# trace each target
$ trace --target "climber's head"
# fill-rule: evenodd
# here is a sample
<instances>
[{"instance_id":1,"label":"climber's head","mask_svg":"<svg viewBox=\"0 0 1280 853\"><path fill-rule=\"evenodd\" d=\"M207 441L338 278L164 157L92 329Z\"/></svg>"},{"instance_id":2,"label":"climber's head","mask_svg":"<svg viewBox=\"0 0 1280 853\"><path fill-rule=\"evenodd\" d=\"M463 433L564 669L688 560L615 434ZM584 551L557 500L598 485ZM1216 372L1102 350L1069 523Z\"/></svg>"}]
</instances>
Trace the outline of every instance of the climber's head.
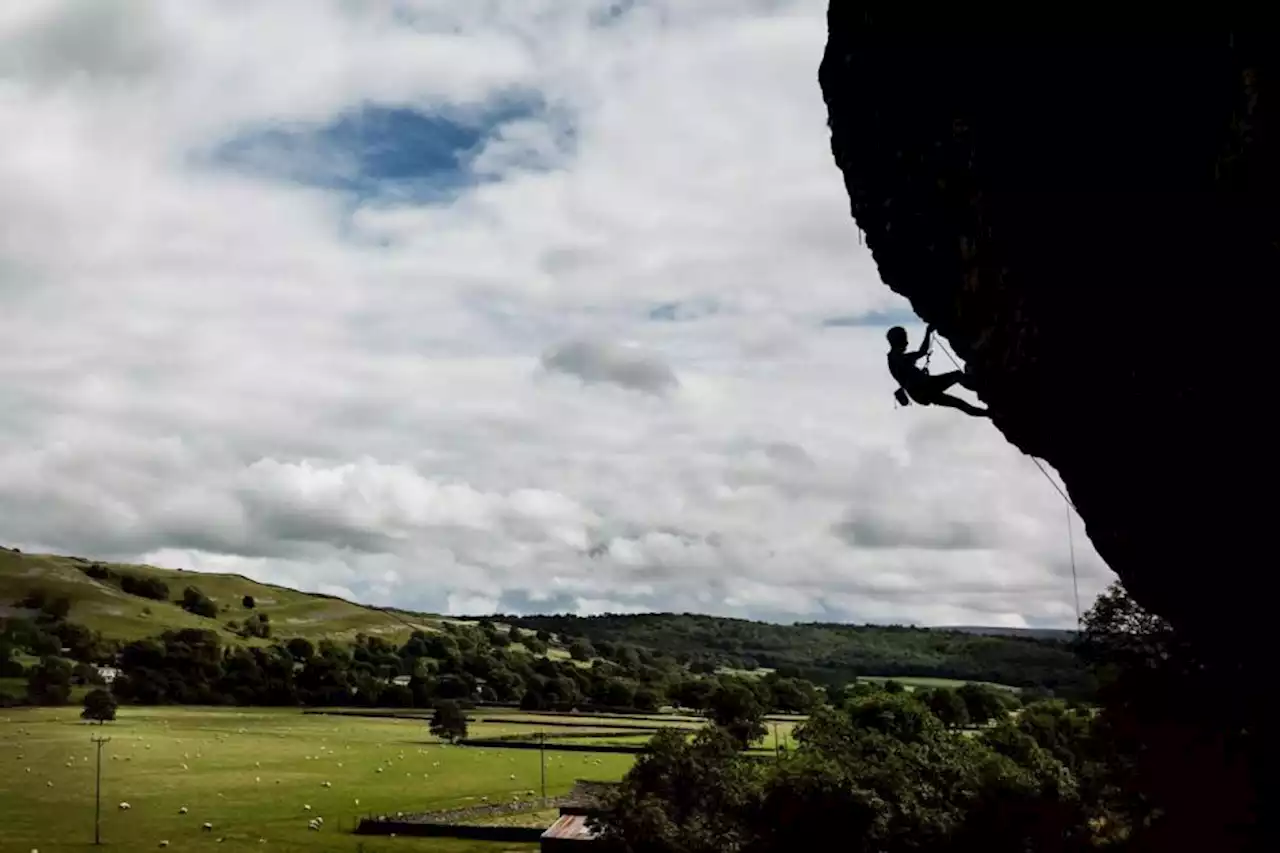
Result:
<instances>
[{"instance_id":1,"label":"climber's head","mask_svg":"<svg viewBox=\"0 0 1280 853\"><path fill-rule=\"evenodd\" d=\"M908 337L905 329L900 326L896 326L889 329L885 335L892 349L896 351L906 350L908 342Z\"/></svg>"}]
</instances>

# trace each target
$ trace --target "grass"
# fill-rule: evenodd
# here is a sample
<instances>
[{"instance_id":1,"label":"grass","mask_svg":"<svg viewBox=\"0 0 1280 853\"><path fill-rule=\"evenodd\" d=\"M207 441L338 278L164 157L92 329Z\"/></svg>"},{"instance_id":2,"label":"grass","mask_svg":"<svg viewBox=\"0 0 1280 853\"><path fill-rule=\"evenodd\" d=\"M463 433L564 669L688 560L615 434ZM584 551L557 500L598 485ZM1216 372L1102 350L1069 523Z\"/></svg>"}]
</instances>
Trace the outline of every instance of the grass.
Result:
<instances>
[{"instance_id":1,"label":"grass","mask_svg":"<svg viewBox=\"0 0 1280 853\"><path fill-rule=\"evenodd\" d=\"M946 678L903 676L859 676L859 680L871 682L897 681L910 690L940 688L958 688L967 683L981 684L994 688L1019 693L1022 689L999 683L978 681L972 682Z\"/></svg>"},{"instance_id":2,"label":"grass","mask_svg":"<svg viewBox=\"0 0 1280 853\"><path fill-rule=\"evenodd\" d=\"M275 637L351 639L358 633L383 636L392 641L404 641L413 630L439 631L439 618L380 610L325 596L260 583L238 575L194 572L148 566L103 563L115 572L160 578L168 585L171 599L178 599L187 585L195 585L220 606L216 619L192 615L171 601L161 602L126 594L109 583L91 579L80 570L89 564L72 557L22 554L0 548L0 603L21 601L28 593L41 588L52 597L65 596L73 603L69 619L99 631L108 638L130 640L156 635L167 629L198 628L217 631L224 644L260 644L266 641L242 639L226 627L228 620L242 621L255 610L269 615ZM256 610L244 609L241 599L248 594L255 599Z\"/></svg>"},{"instance_id":3,"label":"grass","mask_svg":"<svg viewBox=\"0 0 1280 853\"><path fill-rule=\"evenodd\" d=\"M99 727L80 723L77 708L0 710L0 826L4 826L2 849L50 853L87 852L92 842L94 758L89 736L101 734L111 737L103 752L103 851L154 850L165 839L175 851L347 851L386 852L493 853L536 849L532 846L431 839L361 839L349 833L356 819L363 814L427 811L506 801L540 788L539 752L444 746L428 736L423 723L407 720L305 715L296 711L248 709L121 708L119 721ZM548 795L566 792L577 778L616 780L633 764L632 755L547 753ZM515 729L497 723L472 726L476 736L506 733ZM318 814L327 820L321 832L308 831L307 821ZM214 824L211 834L199 830L205 820ZM133 807L126 812L116 808L122 800Z\"/></svg>"}]
</instances>

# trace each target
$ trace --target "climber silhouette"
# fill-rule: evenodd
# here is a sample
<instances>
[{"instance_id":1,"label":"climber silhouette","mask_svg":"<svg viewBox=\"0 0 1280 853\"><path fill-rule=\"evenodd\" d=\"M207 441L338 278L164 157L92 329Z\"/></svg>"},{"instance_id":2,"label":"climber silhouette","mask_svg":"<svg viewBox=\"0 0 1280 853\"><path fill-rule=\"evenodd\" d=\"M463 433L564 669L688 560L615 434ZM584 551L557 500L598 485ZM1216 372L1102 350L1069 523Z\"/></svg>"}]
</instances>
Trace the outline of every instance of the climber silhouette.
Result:
<instances>
[{"instance_id":1,"label":"climber silhouette","mask_svg":"<svg viewBox=\"0 0 1280 853\"><path fill-rule=\"evenodd\" d=\"M976 417L989 417L988 410L974 406L960 398L944 393L952 386L957 384L974 391L969 377L960 371L955 371L934 375L916 366L916 362L929 351L934 328L931 324L926 330L924 340L920 349L914 352L907 351L908 337L905 329L899 326L889 329L886 335L890 348L887 357L889 371L901 386L894 396L905 406L911 400L922 405L934 405L954 408Z\"/></svg>"}]
</instances>

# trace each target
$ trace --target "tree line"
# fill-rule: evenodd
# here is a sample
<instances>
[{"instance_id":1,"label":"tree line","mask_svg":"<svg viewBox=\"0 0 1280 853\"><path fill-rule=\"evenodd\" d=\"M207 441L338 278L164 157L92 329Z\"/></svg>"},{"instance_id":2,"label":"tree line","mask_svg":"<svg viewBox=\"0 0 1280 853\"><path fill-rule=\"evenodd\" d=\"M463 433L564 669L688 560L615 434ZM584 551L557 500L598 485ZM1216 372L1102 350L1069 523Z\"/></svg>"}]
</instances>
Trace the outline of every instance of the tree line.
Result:
<instances>
[{"instance_id":1,"label":"tree line","mask_svg":"<svg viewBox=\"0 0 1280 853\"><path fill-rule=\"evenodd\" d=\"M607 853L778 853L834 847L859 853L948 853L978 849L992 853L1183 850L1269 850L1259 829L1260 795L1269 768L1260 734L1247 725L1248 713L1229 698L1230 668L1200 655L1162 620L1142 610L1117 584L1089 612L1078 648L1098 679L1100 705L1075 705L1059 700L1037 700L1011 713L975 684L954 691L908 692L863 684L821 706L795 731L796 748L769 764L747 759L741 751L743 720L722 720L690 738L682 733L662 731L607 800L605 814L593 819ZM973 734L953 732L976 714L992 713L992 724Z\"/></svg>"},{"instance_id":2,"label":"tree line","mask_svg":"<svg viewBox=\"0 0 1280 853\"><path fill-rule=\"evenodd\" d=\"M945 678L962 681L981 681L1052 690L1056 695L1088 696L1095 686L1090 670L1082 664L1070 641L1031 637L987 636L948 630L895 626L812 624L779 625L695 614L645 614L502 616L491 618L531 630L551 632L564 638L577 638L599 650L618 643L651 649L671 656L694 671L711 672L724 667L743 670L772 669L821 684L842 684L861 676L880 675Z\"/></svg>"}]
</instances>

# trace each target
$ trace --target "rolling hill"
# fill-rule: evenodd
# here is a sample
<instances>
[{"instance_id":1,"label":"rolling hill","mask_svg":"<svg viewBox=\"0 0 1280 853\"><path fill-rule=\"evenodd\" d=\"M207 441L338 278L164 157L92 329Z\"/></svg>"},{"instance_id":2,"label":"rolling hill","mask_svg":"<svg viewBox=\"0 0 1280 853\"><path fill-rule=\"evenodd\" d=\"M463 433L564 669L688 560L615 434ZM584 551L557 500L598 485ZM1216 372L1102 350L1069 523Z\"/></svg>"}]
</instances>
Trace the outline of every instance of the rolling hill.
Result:
<instances>
[{"instance_id":1,"label":"rolling hill","mask_svg":"<svg viewBox=\"0 0 1280 853\"><path fill-rule=\"evenodd\" d=\"M436 630L441 619L355 604L341 599L257 582L239 575L204 573L139 565L105 563L74 557L23 553L0 547L0 616L22 615L18 604L33 592L44 591L50 598L65 597L72 603L67 619L98 631L109 639L130 640L156 635L168 629L197 628L217 631L224 643L259 644L267 641L242 638L225 625L259 611L269 616L275 639L298 636L314 639L325 637L340 640L360 634L380 635L391 641L406 639L413 630ZM122 592L117 583L91 578L85 570L95 565L104 567L114 575L157 579L168 585L170 601L159 601ZM174 602L190 584L195 586L216 603L219 612L215 619L191 614ZM256 606L252 611L242 606L244 596L253 596Z\"/></svg>"},{"instance_id":2,"label":"rolling hill","mask_svg":"<svg viewBox=\"0 0 1280 853\"><path fill-rule=\"evenodd\" d=\"M672 656L696 672L777 670L821 683L843 683L860 675L967 680L1068 691L1086 687L1090 678L1065 637L999 629L959 628L934 629L893 626L826 624L780 625L707 615L661 613L581 617L568 615L489 616L458 619L362 605L334 597L262 583L242 576L93 561L81 557L23 553L0 547L0 619L35 614L20 605L35 592L49 599L66 598L71 605L66 619L100 632L105 639L129 641L184 627L214 630L227 645L258 645L294 637L351 641L359 634L379 636L399 646L414 630L437 631L444 621L473 622L486 618L502 629L510 625L554 635L548 656L567 657L574 638L583 638L599 648L630 646ZM177 604L187 586L195 586L217 606L215 617L193 615ZM228 623L240 622L256 612L269 616L271 640L241 637ZM155 600L123 591L124 578L164 582L168 600ZM253 596L255 608L243 607L244 596Z\"/></svg>"}]
</instances>

